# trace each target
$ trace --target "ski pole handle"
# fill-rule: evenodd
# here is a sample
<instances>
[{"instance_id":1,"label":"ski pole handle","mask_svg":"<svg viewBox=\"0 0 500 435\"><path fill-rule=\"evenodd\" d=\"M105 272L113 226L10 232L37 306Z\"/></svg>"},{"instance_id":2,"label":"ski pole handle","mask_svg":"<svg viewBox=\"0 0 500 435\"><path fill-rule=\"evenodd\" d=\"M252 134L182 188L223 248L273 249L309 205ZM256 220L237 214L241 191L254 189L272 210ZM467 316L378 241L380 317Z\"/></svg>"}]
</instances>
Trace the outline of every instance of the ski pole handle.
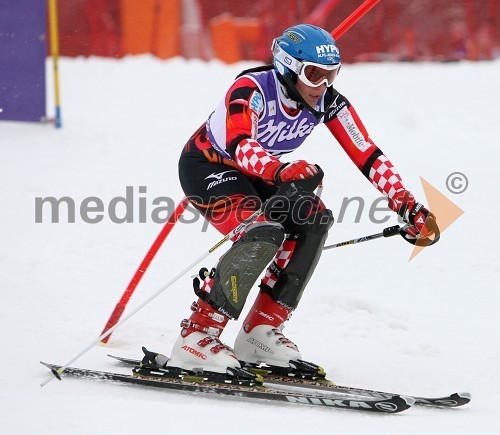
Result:
<instances>
[{"instance_id":1,"label":"ski pole handle","mask_svg":"<svg viewBox=\"0 0 500 435\"><path fill-rule=\"evenodd\" d=\"M373 240L384 237L391 237L400 233L400 227L401 226L397 225L389 227L385 228L381 233L378 233L367 236L362 237L326 246L322 249L325 250L332 249L340 247L359 243L368 241Z\"/></svg>"},{"instance_id":2,"label":"ski pole handle","mask_svg":"<svg viewBox=\"0 0 500 435\"><path fill-rule=\"evenodd\" d=\"M391 237L395 235L398 235L400 232L401 227L399 225L395 225L395 226L388 227L383 230L383 237Z\"/></svg>"}]
</instances>

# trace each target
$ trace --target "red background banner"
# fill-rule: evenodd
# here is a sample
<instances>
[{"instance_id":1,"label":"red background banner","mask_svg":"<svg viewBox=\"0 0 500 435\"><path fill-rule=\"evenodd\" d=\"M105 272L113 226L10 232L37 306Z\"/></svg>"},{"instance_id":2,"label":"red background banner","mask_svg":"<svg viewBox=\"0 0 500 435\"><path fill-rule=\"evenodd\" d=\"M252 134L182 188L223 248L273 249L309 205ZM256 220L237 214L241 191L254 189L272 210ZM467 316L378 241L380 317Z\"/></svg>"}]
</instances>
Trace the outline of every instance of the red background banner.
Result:
<instances>
[{"instance_id":1,"label":"red background banner","mask_svg":"<svg viewBox=\"0 0 500 435\"><path fill-rule=\"evenodd\" d=\"M59 13L62 55L71 56L91 55L119 57L129 54L151 53L161 58L168 58L179 55L187 58L218 59L229 62L247 59L268 61L271 41L287 27L302 22L311 22L331 31L361 3L350 0L256 0L252 2L236 2L229 0L66 0L59 2ZM500 56L500 11L498 0L421 0L412 3L405 0L382 0L342 38L340 46L344 62L391 60L396 61L418 61L431 60L450 61L463 59L476 60L490 59Z\"/></svg>"}]
</instances>

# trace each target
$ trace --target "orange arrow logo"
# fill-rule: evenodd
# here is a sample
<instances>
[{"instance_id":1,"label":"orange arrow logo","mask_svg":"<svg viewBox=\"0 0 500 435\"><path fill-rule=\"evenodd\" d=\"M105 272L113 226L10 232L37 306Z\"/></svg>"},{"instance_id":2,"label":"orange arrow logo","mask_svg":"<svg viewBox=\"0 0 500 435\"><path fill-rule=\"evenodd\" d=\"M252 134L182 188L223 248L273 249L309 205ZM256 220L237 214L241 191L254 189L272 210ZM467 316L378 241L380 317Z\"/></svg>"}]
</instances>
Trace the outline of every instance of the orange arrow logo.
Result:
<instances>
[{"instance_id":1,"label":"orange arrow logo","mask_svg":"<svg viewBox=\"0 0 500 435\"><path fill-rule=\"evenodd\" d=\"M424 178L420 177L429 208L436 217L436 221L439 227L442 236L445 230L457 220L464 212L464 211L428 182ZM415 245L409 260L410 261L424 249L425 247ZM441 244L444 241L440 240Z\"/></svg>"}]
</instances>

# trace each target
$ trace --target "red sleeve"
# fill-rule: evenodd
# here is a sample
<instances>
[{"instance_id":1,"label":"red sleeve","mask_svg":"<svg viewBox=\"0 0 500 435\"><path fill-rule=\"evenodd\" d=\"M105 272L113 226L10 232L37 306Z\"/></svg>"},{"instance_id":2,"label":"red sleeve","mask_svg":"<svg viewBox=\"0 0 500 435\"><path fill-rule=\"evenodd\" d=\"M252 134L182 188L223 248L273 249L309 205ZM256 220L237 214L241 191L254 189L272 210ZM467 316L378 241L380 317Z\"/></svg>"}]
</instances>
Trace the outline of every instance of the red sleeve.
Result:
<instances>
[{"instance_id":1,"label":"red sleeve","mask_svg":"<svg viewBox=\"0 0 500 435\"><path fill-rule=\"evenodd\" d=\"M387 197L391 199L396 192L404 189L401 177L396 169L391 162L374 143L370 138L366 129L352 105L342 97L341 103L337 107L341 110L331 111L328 115L328 120L325 124L351 159L355 164L372 184L376 188Z\"/></svg>"},{"instance_id":2,"label":"red sleeve","mask_svg":"<svg viewBox=\"0 0 500 435\"><path fill-rule=\"evenodd\" d=\"M325 124L336 139L357 167L361 170L370 157L378 148L369 137L368 132L354 109L352 105L345 105L336 115L336 116Z\"/></svg>"},{"instance_id":3,"label":"red sleeve","mask_svg":"<svg viewBox=\"0 0 500 435\"><path fill-rule=\"evenodd\" d=\"M256 84L250 78L242 77L235 81L227 93L225 98L226 114L226 148L231 155L234 155L235 148L241 140L249 138L256 138L257 132L258 119L260 115L257 105L252 102L262 97Z\"/></svg>"},{"instance_id":4,"label":"red sleeve","mask_svg":"<svg viewBox=\"0 0 500 435\"><path fill-rule=\"evenodd\" d=\"M250 78L242 77L235 82L226 94L225 102L226 110L226 148L235 161L243 172L266 179L272 179L274 173L281 164L278 159L270 155L256 140L259 118L264 108L263 98L256 84Z\"/></svg>"}]
</instances>

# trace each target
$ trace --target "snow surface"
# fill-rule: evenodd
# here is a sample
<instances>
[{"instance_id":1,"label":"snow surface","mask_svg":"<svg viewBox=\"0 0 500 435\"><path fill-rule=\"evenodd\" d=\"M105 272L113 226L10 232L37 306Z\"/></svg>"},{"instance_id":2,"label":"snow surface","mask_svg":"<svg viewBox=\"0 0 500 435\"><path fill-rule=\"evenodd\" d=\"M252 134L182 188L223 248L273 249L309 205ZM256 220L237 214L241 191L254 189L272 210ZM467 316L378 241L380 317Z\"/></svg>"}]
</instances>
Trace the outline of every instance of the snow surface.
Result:
<instances>
[{"instance_id":1,"label":"snow surface","mask_svg":"<svg viewBox=\"0 0 500 435\"><path fill-rule=\"evenodd\" d=\"M50 126L4 122L0 124L1 182L0 320L3 368L0 375L0 433L9 434L267 433L474 434L497 434L500 355L498 221L500 210L497 180L499 152L498 136L500 63L416 64L345 64L336 85L356 107L376 143L385 151L419 201L426 202L419 176L427 180L466 212L443 235L440 243L407 262L413 247L397 237L325 252L300 305L284 332L298 344L305 358L320 363L337 383L418 395L439 395L456 391L471 391L474 401L462 409L444 410L415 407L401 415L381 415L193 395L67 378L39 387L48 372L38 360L64 364L97 337L135 270L162 227L150 219L140 224L135 210L135 223L115 224L106 216L100 224L83 223L77 210L76 223L35 222L35 197L71 196L78 206L85 197L98 196L107 204L114 197L125 195L126 186L133 186L136 197L145 197L150 208L155 197L168 196L176 202L182 197L176 169L180 148L216 105L237 72L251 64L229 66L176 59L164 62L145 56L120 60L90 59L61 60L63 128L59 131ZM142 346L168 354L194 296L187 275L115 332L108 347L94 347L73 366L126 372L105 356L110 353L138 358ZM368 203L380 196L356 169L322 126L292 158L302 157L321 164L326 174L323 198L337 215L343 197L361 196ZM130 308L139 304L222 237L214 229L202 233L202 221L176 225L130 302ZM369 221L366 209L359 224L352 210L331 231L328 244L376 232L397 221L395 217L381 226ZM447 175L458 170L469 177L469 189L461 195L451 195L444 186ZM222 337L231 345L240 326L233 321ZM211 266L219 255L214 253L205 266ZM147 194L138 195L139 186L147 186Z\"/></svg>"}]
</instances>

